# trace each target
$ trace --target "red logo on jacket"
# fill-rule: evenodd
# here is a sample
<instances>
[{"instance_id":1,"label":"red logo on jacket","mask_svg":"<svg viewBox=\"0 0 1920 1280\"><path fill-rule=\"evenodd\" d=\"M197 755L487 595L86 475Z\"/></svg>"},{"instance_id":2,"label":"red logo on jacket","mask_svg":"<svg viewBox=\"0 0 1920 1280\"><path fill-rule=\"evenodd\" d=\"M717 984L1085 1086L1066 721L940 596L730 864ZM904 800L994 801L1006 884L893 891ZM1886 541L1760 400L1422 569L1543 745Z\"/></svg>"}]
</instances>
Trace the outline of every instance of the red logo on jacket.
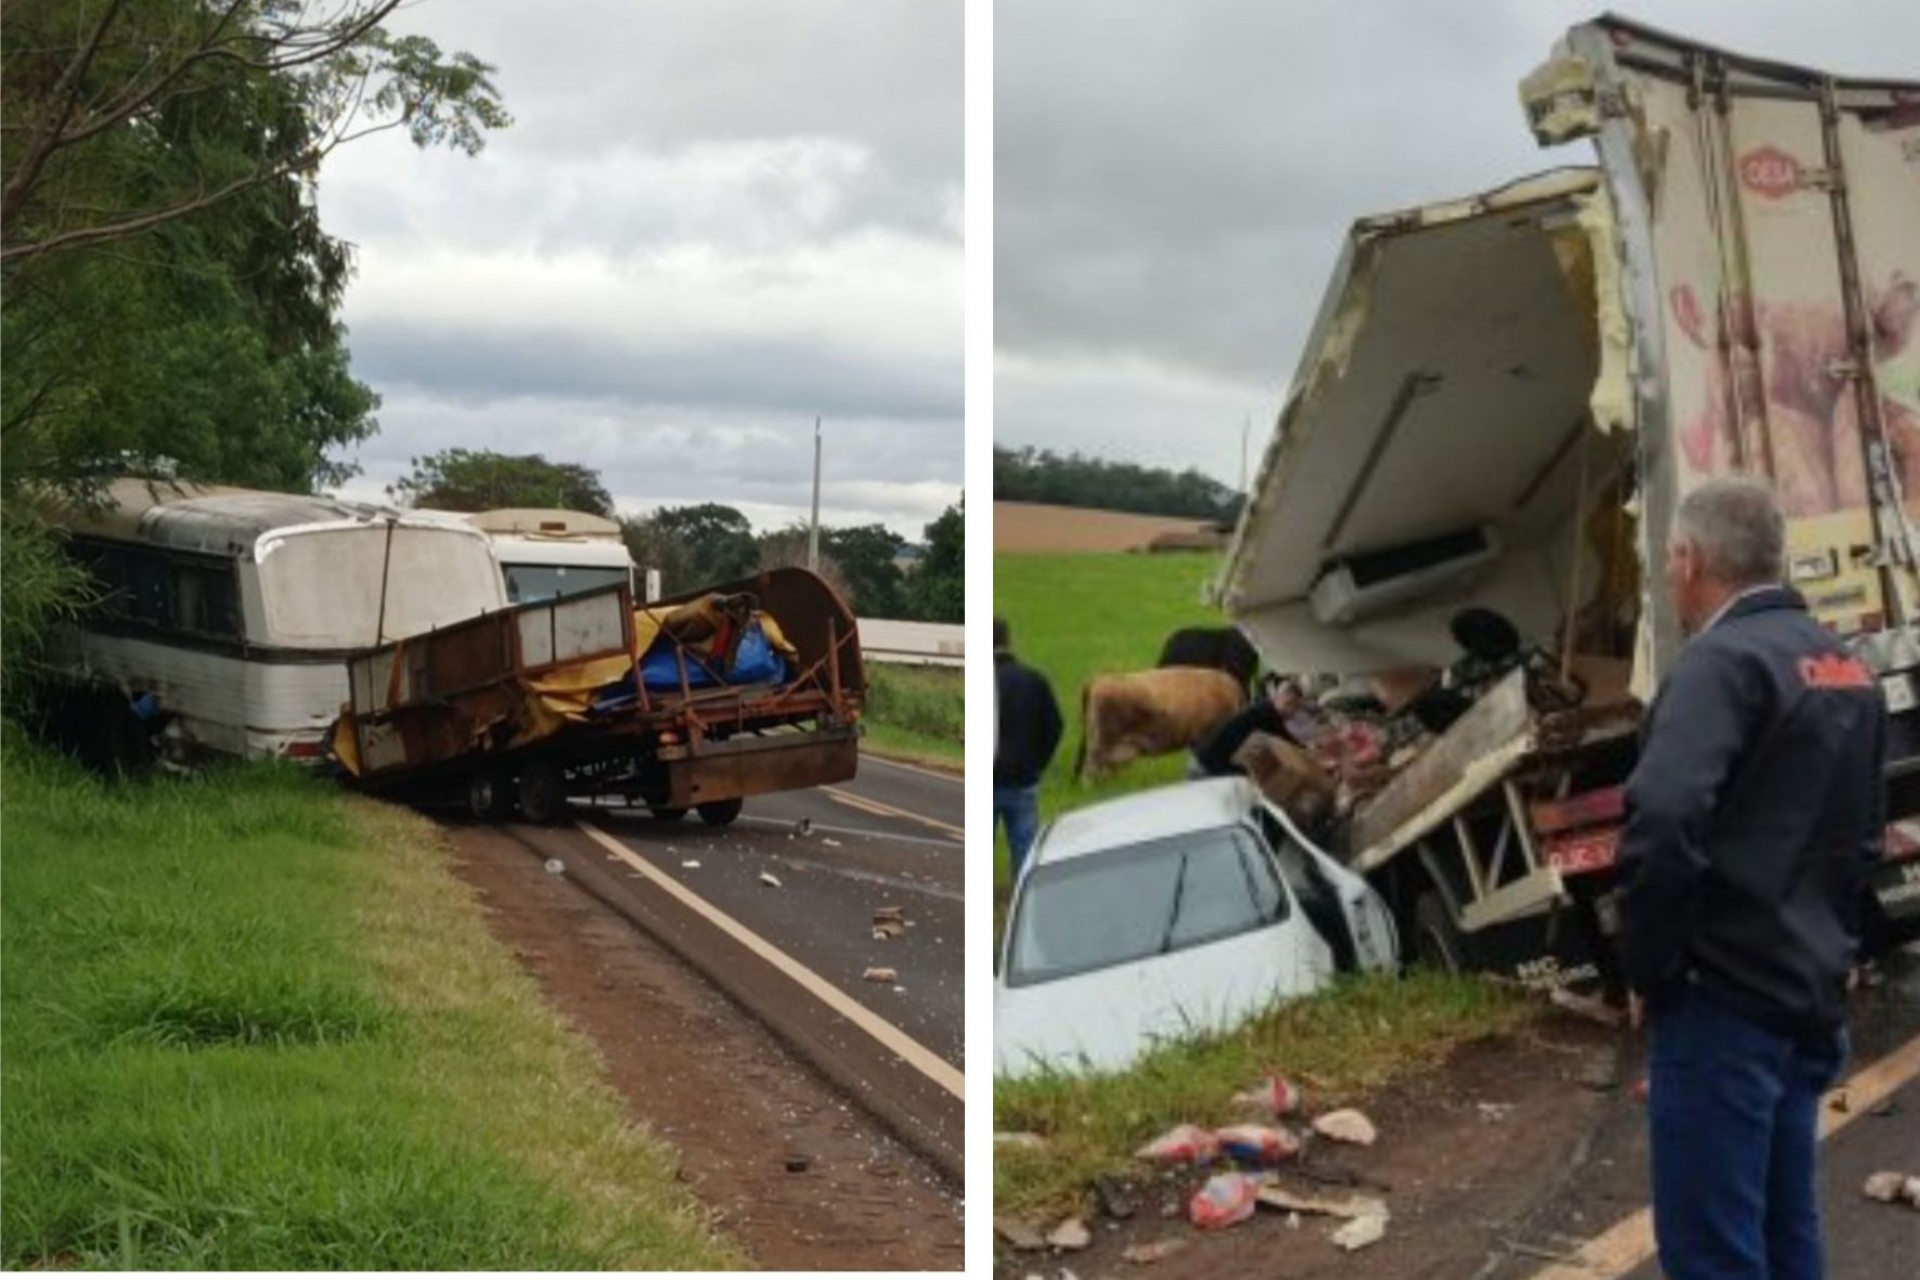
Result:
<instances>
[{"instance_id":1,"label":"red logo on jacket","mask_svg":"<svg viewBox=\"0 0 1920 1280\"><path fill-rule=\"evenodd\" d=\"M1800 660L1799 669L1803 681L1810 689L1848 689L1869 688L1873 687L1873 677L1867 667L1857 659L1839 654L1828 654L1815 657L1807 657Z\"/></svg>"}]
</instances>

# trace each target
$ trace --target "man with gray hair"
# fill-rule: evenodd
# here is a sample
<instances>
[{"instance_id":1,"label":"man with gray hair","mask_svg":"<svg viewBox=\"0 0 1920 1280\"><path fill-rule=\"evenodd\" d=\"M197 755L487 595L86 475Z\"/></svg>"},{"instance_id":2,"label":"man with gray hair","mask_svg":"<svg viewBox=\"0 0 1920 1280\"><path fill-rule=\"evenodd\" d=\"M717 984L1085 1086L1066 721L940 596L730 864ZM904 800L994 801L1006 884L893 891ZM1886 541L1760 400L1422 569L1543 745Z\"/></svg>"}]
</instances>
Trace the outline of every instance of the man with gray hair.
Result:
<instances>
[{"instance_id":1,"label":"man with gray hair","mask_svg":"<svg viewBox=\"0 0 1920 1280\"><path fill-rule=\"evenodd\" d=\"M1818 1280L1823 1268L1815 1171L1818 1099L1846 1058L1844 996L1856 957L1867 874L1883 839L1885 706L1873 674L1808 613L1799 593L1783 585L1784 521L1769 489L1749 480L1719 478L1687 494L1677 511L1665 567L1671 597L1689 641L1649 711L1640 759L1627 787L1627 821L1620 842L1622 956L1635 1001L1650 1020L1649 1111L1654 1218L1661 1265L1670 1280Z\"/></svg>"}]
</instances>

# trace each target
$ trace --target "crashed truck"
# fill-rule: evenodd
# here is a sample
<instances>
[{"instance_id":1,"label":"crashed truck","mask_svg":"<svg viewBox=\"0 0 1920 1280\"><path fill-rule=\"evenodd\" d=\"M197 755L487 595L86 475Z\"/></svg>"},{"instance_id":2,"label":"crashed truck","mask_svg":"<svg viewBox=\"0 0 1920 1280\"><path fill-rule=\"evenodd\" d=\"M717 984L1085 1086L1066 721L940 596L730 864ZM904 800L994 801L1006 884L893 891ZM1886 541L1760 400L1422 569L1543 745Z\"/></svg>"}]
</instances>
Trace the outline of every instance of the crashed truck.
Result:
<instances>
[{"instance_id":1,"label":"crashed truck","mask_svg":"<svg viewBox=\"0 0 1920 1280\"><path fill-rule=\"evenodd\" d=\"M1790 581L1880 679L1888 706L1888 826L1866 925L1870 949L1920 936L1920 532L1920 84L1858 81L1724 52L1608 16L1576 28L1521 88L1529 123L1543 146L1592 138L1599 164L1555 170L1475 196L1360 220L1351 231L1216 586L1217 599L1274 670L1372 676L1390 703L1436 668L1444 677L1398 707L1376 705L1380 749L1365 787L1343 779L1327 840L1391 902L1411 953L1447 967L1493 968L1544 986L1610 976L1615 850L1644 707L1683 644L1662 580L1663 550L1679 498L1709 477L1739 471L1768 478L1786 512Z\"/></svg>"},{"instance_id":2,"label":"crashed truck","mask_svg":"<svg viewBox=\"0 0 1920 1280\"><path fill-rule=\"evenodd\" d=\"M636 608L629 583L532 601L357 653L348 662L349 699L331 734L331 755L356 784L370 791L421 797L460 793L475 818L553 822L571 797L617 797L670 822L694 810L711 826L737 819L746 797L849 780L856 775L865 679L856 623L846 603L820 578L804 569L783 568Z\"/></svg>"}]
</instances>

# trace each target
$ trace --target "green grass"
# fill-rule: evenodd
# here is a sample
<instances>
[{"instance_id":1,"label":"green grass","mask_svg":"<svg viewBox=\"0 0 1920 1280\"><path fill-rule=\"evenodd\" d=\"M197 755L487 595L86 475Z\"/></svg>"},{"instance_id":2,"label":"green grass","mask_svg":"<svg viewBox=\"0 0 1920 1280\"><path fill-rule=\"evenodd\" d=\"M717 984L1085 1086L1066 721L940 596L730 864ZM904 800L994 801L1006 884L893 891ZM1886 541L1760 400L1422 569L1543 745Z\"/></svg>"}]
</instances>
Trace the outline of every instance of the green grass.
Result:
<instances>
[{"instance_id":1,"label":"green grass","mask_svg":"<svg viewBox=\"0 0 1920 1280\"><path fill-rule=\"evenodd\" d=\"M956 763L964 758L964 672L958 668L872 663L867 669L865 737L869 745L896 755L923 756Z\"/></svg>"},{"instance_id":2,"label":"green grass","mask_svg":"<svg viewBox=\"0 0 1920 1280\"><path fill-rule=\"evenodd\" d=\"M1224 616L1201 600L1204 587L1221 565L1217 555L1076 554L1055 556L997 555L994 566L994 609L1008 622L1014 655L1049 678L1060 704L1067 729L1058 753L1041 783L1042 821L1069 808L1184 777L1186 761L1182 754L1132 764L1098 783L1082 786L1071 779L1081 737L1080 697L1087 678L1099 673L1153 667L1167 634L1183 626L1224 626ZM995 892L1005 893L1007 869L1004 841L996 831Z\"/></svg>"},{"instance_id":3,"label":"green grass","mask_svg":"<svg viewBox=\"0 0 1920 1280\"><path fill-rule=\"evenodd\" d=\"M4 751L5 895L0 907L0 1176L0 1263L127 1269L550 1269L727 1267L743 1264L673 1177L674 1153L628 1121L589 1049L545 1006L534 982L486 932L472 894L451 875L429 824L277 768L236 766L199 779L112 787L36 751L9 731Z\"/></svg>"},{"instance_id":4,"label":"green grass","mask_svg":"<svg viewBox=\"0 0 1920 1280\"><path fill-rule=\"evenodd\" d=\"M1164 1045L1123 1073L1077 1077L1054 1074L1016 1081L995 1080L994 1130L1038 1133L1046 1140L1040 1148L1003 1147L994 1151L994 1211L1033 1216L1078 1211L1094 1176L1138 1174L1145 1169L1130 1157L1142 1144L1180 1122L1216 1125L1247 1118L1230 1099L1272 1072L1305 1084L1314 1111L1350 1103L1395 1078L1435 1064L1465 1041L1514 1029L1531 1015L1524 996L1485 981L1415 972L1404 978L1373 976L1349 979L1313 997L1281 1004L1231 1034Z\"/></svg>"}]
</instances>

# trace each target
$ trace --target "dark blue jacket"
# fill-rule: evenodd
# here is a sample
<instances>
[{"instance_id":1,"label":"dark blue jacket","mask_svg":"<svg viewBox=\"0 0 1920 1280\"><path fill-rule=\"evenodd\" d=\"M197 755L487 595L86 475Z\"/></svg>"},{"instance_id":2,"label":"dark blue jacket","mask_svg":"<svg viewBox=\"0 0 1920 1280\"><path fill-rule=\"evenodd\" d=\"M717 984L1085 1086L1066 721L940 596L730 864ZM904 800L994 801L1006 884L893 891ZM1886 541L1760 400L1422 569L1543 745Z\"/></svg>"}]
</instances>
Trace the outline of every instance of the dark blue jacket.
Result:
<instances>
[{"instance_id":1,"label":"dark blue jacket","mask_svg":"<svg viewBox=\"0 0 1920 1280\"><path fill-rule=\"evenodd\" d=\"M1841 1024L1846 977L1855 960L1868 871L1880 852L1885 822L1883 770L1887 713L1876 678L1838 640L1810 618L1797 592L1772 587L1736 601L1716 623L1688 644L1649 712L1641 756L1628 785L1626 826L1620 844L1623 958L1629 981L1656 1009L1686 982L1696 983L1735 1011L1787 1035L1816 1036Z\"/></svg>"},{"instance_id":2,"label":"dark blue jacket","mask_svg":"<svg viewBox=\"0 0 1920 1280\"><path fill-rule=\"evenodd\" d=\"M993 778L994 786L1030 787L1036 785L1052 757L1062 736L1063 726L1056 699L1045 677L1015 660L1012 655L1003 651L994 654L996 689L995 717L997 733Z\"/></svg>"}]
</instances>

